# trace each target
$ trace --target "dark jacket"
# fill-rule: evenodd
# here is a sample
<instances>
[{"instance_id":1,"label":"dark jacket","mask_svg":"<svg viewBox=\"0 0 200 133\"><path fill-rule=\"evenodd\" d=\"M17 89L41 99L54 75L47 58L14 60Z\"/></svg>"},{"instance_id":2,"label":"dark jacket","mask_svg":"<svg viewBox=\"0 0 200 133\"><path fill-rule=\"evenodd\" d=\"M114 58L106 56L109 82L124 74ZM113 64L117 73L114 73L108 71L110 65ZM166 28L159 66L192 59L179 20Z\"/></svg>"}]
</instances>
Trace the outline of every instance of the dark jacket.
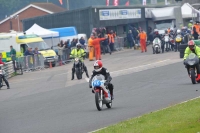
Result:
<instances>
[{"instance_id":1,"label":"dark jacket","mask_svg":"<svg viewBox=\"0 0 200 133\"><path fill-rule=\"evenodd\" d=\"M24 56L33 55L35 55L33 53L28 51L27 49L24 54Z\"/></svg>"},{"instance_id":2,"label":"dark jacket","mask_svg":"<svg viewBox=\"0 0 200 133\"><path fill-rule=\"evenodd\" d=\"M79 40L80 44L84 45L85 44L85 40L83 39L81 39Z\"/></svg>"},{"instance_id":3,"label":"dark jacket","mask_svg":"<svg viewBox=\"0 0 200 133\"><path fill-rule=\"evenodd\" d=\"M93 71L89 82L89 86L91 86L91 84L93 77L97 75L98 74L102 74L105 78L106 81L109 82L113 79L112 78L110 75L109 71L105 68L104 67L100 70L102 71L98 71L100 72Z\"/></svg>"},{"instance_id":4,"label":"dark jacket","mask_svg":"<svg viewBox=\"0 0 200 133\"><path fill-rule=\"evenodd\" d=\"M132 33L128 33L127 36L128 43L129 42L133 42L134 41L133 34Z\"/></svg>"},{"instance_id":5,"label":"dark jacket","mask_svg":"<svg viewBox=\"0 0 200 133\"><path fill-rule=\"evenodd\" d=\"M102 44L105 46L109 45L109 39L107 38L106 40L102 41Z\"/></svg>"},{"instance_id":6,"label":"dark jacket","mask_svg":"<svg viewBox=\"0 0 200 133\"><path fill-rule=\"evenodd\" d=\"M153 36L154 40L156 38L160 38L158 39L162 40L162 37L158 34L154 34L154 38Z\"/></svg>"}]
</instances>

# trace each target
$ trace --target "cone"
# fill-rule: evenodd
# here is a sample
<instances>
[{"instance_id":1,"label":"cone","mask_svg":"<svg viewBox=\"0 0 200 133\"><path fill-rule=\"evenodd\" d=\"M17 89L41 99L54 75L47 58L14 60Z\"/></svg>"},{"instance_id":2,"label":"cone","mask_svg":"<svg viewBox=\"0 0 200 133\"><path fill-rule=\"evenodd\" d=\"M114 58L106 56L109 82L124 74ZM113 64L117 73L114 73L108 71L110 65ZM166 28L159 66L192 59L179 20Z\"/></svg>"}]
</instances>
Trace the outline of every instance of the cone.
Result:
<instances>
[{"instance_id":1,"label":"cone","mask_svg":"<svg viewBox=\"0 0 200 133\"><path fill-rule=\"evenodd\" d=\"M62 61L61 62L60 60L59 65L62 66Z\"/></svg>"},{"instance_id":2,"label":"cone","mask_svg":"<svg viewBox=\"0 0 200 133\"><path fill-rule=\"evenodd\" d=\"M49 68L52 68L52 62L49 62Z\"/></svg>"}]
</instances>

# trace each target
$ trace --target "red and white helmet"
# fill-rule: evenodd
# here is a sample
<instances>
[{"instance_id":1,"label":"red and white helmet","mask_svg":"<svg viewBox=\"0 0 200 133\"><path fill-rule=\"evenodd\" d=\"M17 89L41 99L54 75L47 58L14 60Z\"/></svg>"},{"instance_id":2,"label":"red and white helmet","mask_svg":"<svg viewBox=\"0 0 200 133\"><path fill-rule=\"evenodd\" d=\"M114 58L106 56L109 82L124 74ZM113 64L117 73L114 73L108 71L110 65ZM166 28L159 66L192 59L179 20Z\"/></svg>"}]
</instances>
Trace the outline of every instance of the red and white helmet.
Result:
<instances>
[{"instance_id":1,"label":"red and white helmet","mask_svg":"<svg viewBox=\"0 0 200 133\"><path fill-rule=\"evenodd\" d=\"M95 61L94 66L94 70L97 72L101 71L103 65L101 61L100 60L96 60L98 61Z\"/></svg>"},{"instance_id":2,"label":"red and white helmet","mask_svg":"<svg viewBox=\"0 0 200 133\"><path fill-rule=\"evenodd\" d=\"M188 43L188 47L192 50L193 50L195 46L195 42L192 40L191 39Z\"/></svg>"}]
</instances>

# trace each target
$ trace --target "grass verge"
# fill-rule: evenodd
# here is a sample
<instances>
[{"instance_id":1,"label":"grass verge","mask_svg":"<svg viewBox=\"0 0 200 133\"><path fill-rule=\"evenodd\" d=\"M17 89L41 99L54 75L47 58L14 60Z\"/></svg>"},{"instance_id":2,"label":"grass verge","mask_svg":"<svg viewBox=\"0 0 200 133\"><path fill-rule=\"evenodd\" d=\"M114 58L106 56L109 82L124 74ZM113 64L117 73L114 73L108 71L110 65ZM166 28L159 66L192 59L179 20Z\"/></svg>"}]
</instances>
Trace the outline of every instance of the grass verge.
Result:
<instances>
[{"instance_id":1,"label":"grass verge","mask_svg":"<svg viewBox=\"0 0 200 133\"><path fill-rule=\"evenodd\" d=\"M198 99L191 100L187 102L175 105L165 109L147 114L144 115L140 117L127 120L111 126L96 132L97 133L200 133L200 98L196 98Z\"/></svg>"}]
</instances>

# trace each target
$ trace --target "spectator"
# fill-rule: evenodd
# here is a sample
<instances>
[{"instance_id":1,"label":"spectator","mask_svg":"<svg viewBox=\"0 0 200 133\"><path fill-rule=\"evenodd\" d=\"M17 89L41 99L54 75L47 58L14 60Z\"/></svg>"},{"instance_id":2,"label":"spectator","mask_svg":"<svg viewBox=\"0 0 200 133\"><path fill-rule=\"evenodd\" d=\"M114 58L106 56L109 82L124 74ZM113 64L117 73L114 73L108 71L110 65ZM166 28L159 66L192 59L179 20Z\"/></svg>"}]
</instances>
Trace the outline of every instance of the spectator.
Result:
<instances>
[{"instance_id":1,"label":"spectator","mask_svg":"<svg viewBox=\"0 0 200 133\"><path fill-rule=\"evenodd\" d=\"M38 47L37 47L33 50L33 54L40 54L38 50Z\"/></svg>"},{"instance_id":2,"label":"spectator","mask_svg":"<svg viewBox=\"0 0 200 133\"><path fill-rule=\"evenodd\" d=\"M146 34L143 30L142 28L141 31L139 35L138 35L140 38L141 52L142 54L144 51L147 52L146 43L147 39L147 35Z\"/></svg>"},{"instance_id":3,"label":"spectator","mask_svg":"<svg viewBox=\"0 0 200 133\"><path fill-rule=\"evenodd\" d=\"M114 51L114 44L115 40L114 42L115 36L115 35L112 29L108 35L109 40L109 44L111 51Z\"/></svg>"},{"instance_id":4,"label":"spectator","mask_svg":"<svg viewBox=\"0 0 200 133\"><path fill-rule=\"evenodd\" d=\"M85 44L85 41L83 37L82 36L79 40L79 42L82 46L83 48Z\"/></svg>"},{"instance_id":5,"label":"spectator","mask_svg":"<svg viewBox=\"0 0 200 133\"><path fill-rule=\"evenodd\" d=\"M33 55L34 55L32 49L33 48L29 48L25 51L24 56Z\"/></svg>"},{"instance_id":6,"label":"spectator","mask_svg":"<svg viewBox=\"0 0 200 133\"><path fill-rule=\"evenodd\" d=\"M129 43L130 48L131 50L134 45L134 38L131 30L129 30L129 33L127 35L127 39Z\"/></svg>"},{"instance_id":7,"label":"spectator","mask_svg":"<svg viewBox=\"0 0 200 133\"><path fill-rule=\"evenodd\" d=\"M62 48L64 44L63 40L62 39L60 42L61 46Z\"/></svg>"},{"instance_id":8,"label":"spectator","mask_svg":"<svg viewBox=\"0 0 200 133\"><path fill-rule=\"evenodd\" d=\"M105 35L105 37L106 39L102 41L103 48L103 52L105 56L106 49L107 49L111 56L111 51L109 46L109 42L108 35Z\"/></svg>"},{"instance_id":9,"label":"spectator","mask_svg":"<svg viewBox=\"0 0 200 133\"><path fill-rule=\"evenodd\" d=\"M65 64L63 60L63 50L65 47L65 46L64 44L62 48L60 43L59 45L58 43L58 51L59 61L63 63L64 64Z\"/></svg>"},{"instance_id":10,"label":"spectator","mask_svg":"<svg viewBox=\"0 0 200 133\"><path fill-rule=\"evenodd\" d=\"M75 39L74 37L73 40L71 42L71 47L75 47L76 46Z\"/></svg>"},{"instance_id":11,"label":"spectator","mask_svg":"<svg viewBox=\"0 0 200 133\"><path fill-rule=\"evenodd\" d=\"M34 52L33 54L32 48L29 48L25 51L24 56L26 56L25 62L27 70L28 69L32 69L33 70L34 69L33 64L33 58Z\"/></svg>"},{"instance_id":12,"label":"spectator","mask_svg":"<svg viewBox=\"0 0 200 133\"><path fill-rule=\"evenodd\" d=\"M10 49L10 55L13 62L13 66L16 73L16 68L15 64L16 60L16 51L11 44Z\"/></svg>"}]
</instances>

